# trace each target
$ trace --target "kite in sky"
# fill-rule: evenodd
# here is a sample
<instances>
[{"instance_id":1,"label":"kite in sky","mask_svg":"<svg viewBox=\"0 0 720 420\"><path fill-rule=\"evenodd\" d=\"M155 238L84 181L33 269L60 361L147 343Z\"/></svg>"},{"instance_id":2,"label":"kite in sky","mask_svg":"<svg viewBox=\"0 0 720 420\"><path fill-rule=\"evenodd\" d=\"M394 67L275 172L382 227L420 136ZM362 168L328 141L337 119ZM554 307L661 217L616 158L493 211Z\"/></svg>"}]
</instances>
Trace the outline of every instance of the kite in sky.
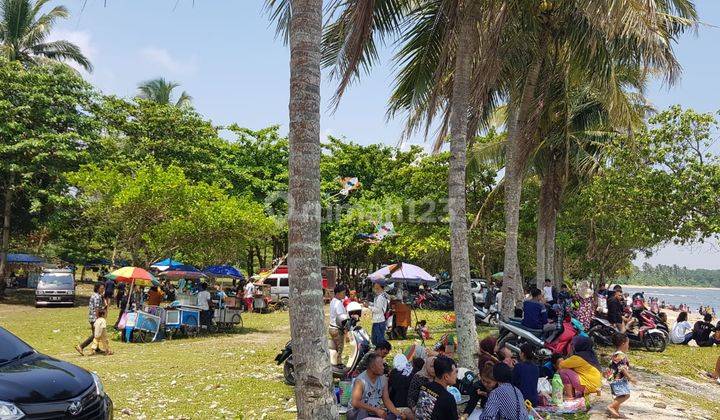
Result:
<instances>
[{"instance_id":1,"label":"kite in sky","mask_svg":"<svg viewBox=\"0 0 720 420\"><path fill-rule=\"evenodd\" d=\"M344 177L339 180L342 187L338 194L347 197L350 193L352 191L356 190L362 186L361 182L359 181L357 177Z\"/></svg>"},{"instance_id":2,"label":"kite in sky","mask_svg":"<svg viewBox=\"0 0 720 420\"><path fill-rule=\"evenodd\" d=\"M392 222L386 222L381 225L376 225L376 231L370 234L366 234L362 233L357 235L359 238L364 240L368 243L378 243L385 239L389 237L396 236L397 234L394 229L394 226Z\"/></svg>"}]
</instances>

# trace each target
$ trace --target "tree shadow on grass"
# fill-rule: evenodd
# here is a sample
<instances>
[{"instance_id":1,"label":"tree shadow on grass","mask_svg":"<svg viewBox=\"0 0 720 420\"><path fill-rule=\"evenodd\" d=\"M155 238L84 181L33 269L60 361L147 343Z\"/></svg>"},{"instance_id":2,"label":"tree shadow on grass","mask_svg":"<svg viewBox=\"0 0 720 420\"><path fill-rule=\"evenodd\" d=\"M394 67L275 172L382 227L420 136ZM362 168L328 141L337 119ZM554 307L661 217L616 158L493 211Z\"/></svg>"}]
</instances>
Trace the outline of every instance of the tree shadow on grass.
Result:
<instances>
[{"instance_id":1,"label":"tree shadow on grass","mask_svg":"<svg viewBox=\"0 0 720 420\"><path fill-rule=\"evenodd\" d=\"M35 307L35 289L23 288L19 289L6 289L4 297L0 298L0 304L10 305L27 306ZM89 301L89 296L75 295L75 306L87 306ZM57 307L72 307L69 305L63 304L48 306L52 308Z\"/></svg>"}]
</instances>

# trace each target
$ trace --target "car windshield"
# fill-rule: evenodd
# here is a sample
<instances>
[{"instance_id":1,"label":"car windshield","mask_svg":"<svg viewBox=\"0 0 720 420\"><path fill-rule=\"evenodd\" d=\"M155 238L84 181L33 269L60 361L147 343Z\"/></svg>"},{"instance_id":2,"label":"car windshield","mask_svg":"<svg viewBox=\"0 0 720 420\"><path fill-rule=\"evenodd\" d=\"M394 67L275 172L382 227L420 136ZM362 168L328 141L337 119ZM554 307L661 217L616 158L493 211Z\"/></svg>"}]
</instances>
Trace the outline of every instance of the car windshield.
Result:
<instances>
[{"instance_id":1,"label":"car windshield","mask_svg":"<svg viewBox=\"0 0 720 420\"><path fill-rule=\"evenodd\" d=\"M0 365L22 357L33 352L33 349L21 340L0 326Z\"/></svg>"},{"instance_id":2,"label":"car windshield","mask_svg":"<svg viewBox=\"0 0 720 420\"><path fill-rule=\"evenodd\" d=\"M72 288L74 283L73 279L72 274L68 273L46 273L41 276L39 283L46 286L66 286Z\"/></svg>"}]
</instances>

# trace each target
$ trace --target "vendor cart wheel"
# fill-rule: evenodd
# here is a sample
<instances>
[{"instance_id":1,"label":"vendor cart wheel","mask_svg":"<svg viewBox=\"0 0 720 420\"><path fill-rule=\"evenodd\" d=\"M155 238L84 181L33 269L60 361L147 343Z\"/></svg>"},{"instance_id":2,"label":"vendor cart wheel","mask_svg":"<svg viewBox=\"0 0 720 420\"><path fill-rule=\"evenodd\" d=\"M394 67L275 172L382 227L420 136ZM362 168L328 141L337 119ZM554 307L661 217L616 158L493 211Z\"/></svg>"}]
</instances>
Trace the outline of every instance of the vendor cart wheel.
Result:
<instances>
[{"instance_id":1,"label":"vendor cart wheel","mask_svg":"<svg viewBox=\"0 0 720 420\"><path fill-rule=\"evenodd\" d=\"M139 327L140 328L135 330L137 333L137 342L148 343L152 342L156 334L152 332L154 330L158 327L156 322L151 319L144 319L142 323Z\"/></svg>"},{"instance_id":2,"label":"vendor cart wheel","mask_svg":"<svg viewBox=\"0 0 720 420\"><path fill-rule=\"evenodd\" d=\"M231 326L234 326L240 329L243 329L243 321L241 315L239 313L232 315L231 322Z\"/></svg>"},{"instance_id":3,"label":"vendor cart wheel","mask_svg":"<svg viewBox=\"0 0 720 420\"><path fill-rule=\"evenodd\" d=\"M198 317L192 316L187 318L186 323L183 327L186 335L189 337L196 337L199 333L200 327Z\"/></svg>"},{"instance_id":4,"label":"vendor cart wheel","mask_svg":"<svg viewBox=\"0 0 720 420\"><path fill-rule=\"evenodd\" d=\"M220 329L220 324L218 323L214 323L214 322L207 326L208 333L217 333Z\"/></svg>"}]
</instances>

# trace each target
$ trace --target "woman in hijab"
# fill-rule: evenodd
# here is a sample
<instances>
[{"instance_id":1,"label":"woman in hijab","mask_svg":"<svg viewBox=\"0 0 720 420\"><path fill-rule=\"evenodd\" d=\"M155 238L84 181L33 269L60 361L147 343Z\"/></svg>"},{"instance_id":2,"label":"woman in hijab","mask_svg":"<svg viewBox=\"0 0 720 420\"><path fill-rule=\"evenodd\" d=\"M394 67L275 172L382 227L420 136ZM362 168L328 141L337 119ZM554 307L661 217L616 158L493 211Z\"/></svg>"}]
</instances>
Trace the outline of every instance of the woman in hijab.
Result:
<instances>
[{"instance_id":1,"label":"woman in hijab","mask_svg":"<svg viewBox=\"0 0 720 420\"><path fill-rule=\"evenodd\" d=\"M497 385L489 394L487 401L482 411L476 410L469 416L468 420L525 419L529 417L521 391L511 384L512 374L511 368L506 363L498 363L492 369L492 376Z\"/></svg>"},{"instance_id":2,"label":"woman in hijab","mask_svg":"<svg viewBox=\"0 0 720 420\"><path fill-rule=\"evenodd\" d=\"M573 355L566 359L559 359L558 364L558 373L563 380L565 397L570 399L581 397L584 395L597 392L601 387L602 376L601 371L600 364L593 349L593 343L588 337L580 336L576 336L572 342L572 347Z\"/></svg>"},{"instance_id":3,"label":"woman in hijab","mask_svg":"<svg viewBox=\"0 0 720 420\"><path fill-rule=\"evenodd\" d=\"M435 377L434 365L435 357L431 356L426 359L422 369L411 378L407 396L407 406L414 411L419 394L420 388L423 385L433 381Z\"/></svg>"},{"instance_id":4,"label":"woman in hijab","mask_svg":"<svg viewBox=\"0 0 720 420\"><path fill-rule=\"evenodd\" d=\"M389 396L393 403L397 407L402 407L406 406L409 387L413 370L413 365L409 363L405 355L403 354L396 354L393 360L393 368L389 375L388 383L389 391Z\"/></svg>"},{"instance_id":5,"label":"woman in hijab","mask_svg":"<svg viewBox=\"0 0 720 420\"><path fill-rule=\"evenodd\" d=\"M479 372L482 372L485 366L489 364L493 366L500 361L495 357L495 349L497 341L497 337L489 336L480 341L479 361L478 366Z\"/></svg>"}]
</instances>

